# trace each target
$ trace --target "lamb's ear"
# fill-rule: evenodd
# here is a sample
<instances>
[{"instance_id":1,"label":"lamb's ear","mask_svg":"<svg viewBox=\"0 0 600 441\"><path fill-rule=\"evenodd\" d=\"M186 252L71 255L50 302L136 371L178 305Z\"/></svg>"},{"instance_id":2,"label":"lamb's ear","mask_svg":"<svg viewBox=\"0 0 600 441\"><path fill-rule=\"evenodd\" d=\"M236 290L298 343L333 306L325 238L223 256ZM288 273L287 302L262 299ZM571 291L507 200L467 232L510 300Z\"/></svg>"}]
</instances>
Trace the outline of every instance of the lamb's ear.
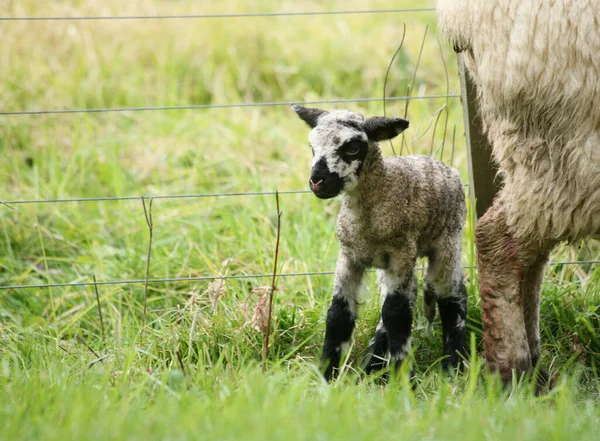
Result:
<instances>
[{"instance_id":1,"label":"lamb's ear","mask_svg":"<svg viewBox=\"0 0 600 441\"><path fill-rule=\"evenodd\" d=\"M323 110L315 108L308 108L298 105L291 105L292 109L297 113L300 118L304 121L312 128L313 128L317 125L317 121L319 117L327 112Z\"/></svg>"},{"instance_id":2,"label":"lamb's ear","mask_svg":"<svg viewBox=\"0 0 600 441\"><path fill-rule=\"evenodd\" d=\"M391 139L395 137L401 133L409 126L409 122L406 120L401 118L373 117L363 122L363 129L371 141L381 141Z\"/></svg>"}]
</instances>

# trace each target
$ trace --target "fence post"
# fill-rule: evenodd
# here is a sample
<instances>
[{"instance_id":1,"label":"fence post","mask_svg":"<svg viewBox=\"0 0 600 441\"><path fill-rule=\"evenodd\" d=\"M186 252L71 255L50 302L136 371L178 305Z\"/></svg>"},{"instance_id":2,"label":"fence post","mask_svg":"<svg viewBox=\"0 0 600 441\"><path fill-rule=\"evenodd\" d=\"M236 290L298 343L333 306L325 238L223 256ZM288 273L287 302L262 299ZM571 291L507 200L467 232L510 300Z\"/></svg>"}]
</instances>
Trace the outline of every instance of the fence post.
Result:
<instances>
[{"instance_id":1,"label":"fence post","mask_svg":"<svg viewBox=\"0 0 600 441\"><path fill-rule=\"evenodd\" d=\"M494 198L500 187L500 182L495 178L498 170L491 157L491 147L483 133L481 120L477 112L476 92L475 85L467 73L464 64L463 55L459 52L458 57L459 72L461 85L461 99L463 107L465 133L466 137L471 204L476 208L477 218L481 217L492 204Z\"/></svg>"}]
</instances>

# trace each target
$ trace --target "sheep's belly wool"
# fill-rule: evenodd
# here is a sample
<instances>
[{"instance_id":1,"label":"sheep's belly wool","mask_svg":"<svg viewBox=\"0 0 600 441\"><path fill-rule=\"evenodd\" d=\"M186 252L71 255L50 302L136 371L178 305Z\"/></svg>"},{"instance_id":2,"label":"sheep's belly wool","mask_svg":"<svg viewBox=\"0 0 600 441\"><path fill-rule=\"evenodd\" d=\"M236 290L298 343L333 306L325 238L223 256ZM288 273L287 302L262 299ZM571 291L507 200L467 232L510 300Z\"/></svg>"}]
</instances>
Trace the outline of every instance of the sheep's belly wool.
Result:
<instances>
[{"instance_id":1,"label":"sheep's belly wool","mask_svg":"<svg viewBox=\"0 0 600 441\"><path fill-rule=\"evenodd\" d=\"M440 27L464 54L466 65L478 88L481 115L505 184L497 201L506 206L508 225L517 236L541 239L577 240L583 237L600 233L600 0L438 0Z\"/></svg>"}]
</instances>

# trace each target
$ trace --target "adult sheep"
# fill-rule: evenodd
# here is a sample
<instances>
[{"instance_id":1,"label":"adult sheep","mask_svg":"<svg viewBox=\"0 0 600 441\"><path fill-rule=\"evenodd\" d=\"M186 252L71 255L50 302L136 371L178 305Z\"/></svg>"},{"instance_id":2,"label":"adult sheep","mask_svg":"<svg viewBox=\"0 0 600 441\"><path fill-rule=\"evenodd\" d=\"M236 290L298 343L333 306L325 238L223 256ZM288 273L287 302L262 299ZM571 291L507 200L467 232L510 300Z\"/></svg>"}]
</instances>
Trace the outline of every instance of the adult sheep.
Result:
<instances>
[{"instance_id":1,"label":"adult sheep","mask_svg":"<svg viewBox=\"0 0 600 441\"><path fill-rule=\"evenodd\" d=\"M465 65L477 88L480 113L504 184L490 209L478 221L475 237L477 247L484 330L483 342L487 364L507 382L511 380L513 371L520 374L538 366L539 386L545 386L549 375L540 367L539 302L544 267L553 248L561 241L573 242L600 233L600 2L595 0L438 0L437 9L442 31L453 41L455 50L464 54Z\"/></svg>"}]
</instances>

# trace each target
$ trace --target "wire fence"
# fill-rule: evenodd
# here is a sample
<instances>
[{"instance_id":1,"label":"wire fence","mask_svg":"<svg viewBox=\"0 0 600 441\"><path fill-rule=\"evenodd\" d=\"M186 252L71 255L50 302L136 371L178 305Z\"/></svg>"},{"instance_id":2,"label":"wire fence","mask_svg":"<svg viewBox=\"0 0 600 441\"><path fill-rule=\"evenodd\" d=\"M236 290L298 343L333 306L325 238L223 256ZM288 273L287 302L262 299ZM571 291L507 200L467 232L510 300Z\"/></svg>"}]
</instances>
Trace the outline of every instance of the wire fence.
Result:
<instances>
[{"instance_id":1,"label":"wire fence","mask_svg":"<svg viewBox=\"0 0 600 441\"><path fill-rule=\"evenodd\" d=\"M382 14L401 13L424 12L433 12L436 8L395 8L391 9L344 10L324 11L301 11L279 12L243 13L211 14L158 15L149 16L145 15L113 16L80 16L28 17L0 17L0 21L76 21L99 20L146 20L169 19L198 19L249 18L272 17L291 17L314 16L341 15L366 14Z\"/></svg>"},{"instance_id":2,"label":"wire fence","mask_svg":"<svg viewBox=\"0 0 600 441\"><path fill-rule=\"evenodd\" d=\"M357 98L302 101L255 102L241 103L208 104L173 106L157 106L135 107L109 108L81 109L60 109L38 110L6 111L0 111L0 115L10 116L23 115L66 114L89 113L124 112L155 111L186 110L211 109L257 107L290 106L294 104L310 105L321 104L359 103L392 101L402 101L430 99L459 98L461 94L439 94L435 95L382 97Z\"/></svg>"},{"instance_id":3,"label":"wire fence","mask_svg":"<svg viewBox=\"0 0 600 441\"><path fill-rule=\"evenodd\" d=\"M390 96L341 99L326 99L306 101L281 101L201 104L195 105L103 108L51 109L0 110L0 116L15 117L26 115L88 114L93 113L194 110L265 107L299 104L303 105L402 101L439 99L452 99L462 97L457 93L449 93L444 94ZM435 8L399 8L391 9L279 12L228 14L148 15L105 16L38 16L0 17L0 21L9 22L68 21L119 20L236 19L291 17L329 16L371 14L432 13ZM147 196L123 196L89 197L8 200L0 201L0 204L13 209L16 205L35 204L57 204L87 202L105 202L161 199L166 200L203 198L214 197L241 197L304 194L312 193L308 190L288 190L286 191L270 191L182 194ZM81 287L111 285L149 284L176 282L207 282L219 279L256 279L273 277L273 274L236 274L232 275L152 278L99 281L78 280L69 282L8 285L0 286L0 290L17 290L40 289L59 287ZM298 277L331 276L334 271L307 271L303 272L278 273L277 277ZM598 264L600 260L567 260L551 262L552 265L567 265ZM473 266L464 266L463 269L473 269ZM437 113L436 125L441 112Z\"/></svg>"},{"instance_id":4,"label":"wire fence","mask_svg":"<svg viewBox=\"0 0 600 441\"><path fill-rule=\"evenodd\" d=\"M31 289L65 287L74 287L116 285L142 284L147 283L153 284L158 283L183 282L208 282L216 280L257 279L266 279L274 277L272 273L265 273L261 274L244 274L230 275L208 276L171 277L148 279L132 279L120 280L98 281L86 281L55 283L48 283L24 285L14 285L0 286L0 290L10 290ZM331 276L336 273L333 271L306 271L302 272L277 273L276 277L301 277L324 276ZM580 260L576 261L552 261L548 263L550 266L569 265L596 264L600 263L600 260ZM463 265L462 270L475 269L476 267L469 265ZM426 267L416 267L415 271L423 271ZM367 273L374 273L376 270L368 270Z\"/></svg>"}]
</instances>

